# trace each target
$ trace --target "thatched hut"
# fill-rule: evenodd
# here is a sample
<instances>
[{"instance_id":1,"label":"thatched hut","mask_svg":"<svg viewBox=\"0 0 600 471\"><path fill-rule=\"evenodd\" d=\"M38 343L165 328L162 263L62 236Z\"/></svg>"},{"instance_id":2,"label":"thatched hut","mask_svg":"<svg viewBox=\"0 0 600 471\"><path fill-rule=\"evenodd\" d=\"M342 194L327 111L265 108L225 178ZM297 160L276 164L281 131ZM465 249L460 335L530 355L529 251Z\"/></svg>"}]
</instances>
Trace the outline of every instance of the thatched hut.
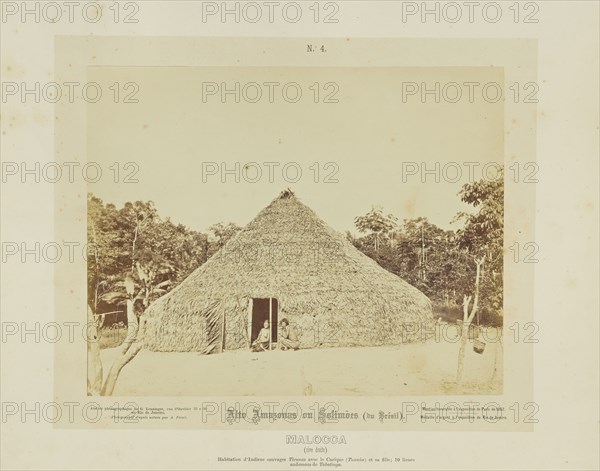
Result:
<instances>
[{"instance_id":1,"label":"thatched hut","mask_svg":"<svg viewBox=\"0 0 600 471\"><path fill-rule=\"evenodd\" d=\"M360 252L343 236L329 227L310 209L299 201L291 191L286 190L219 251L178 286L152 304L145 313L144 343L147 348L157 351L195 351L210 353L230 349L248 348L266 318L271 320L273 343L277 340L277 320L286 317L300 334L301 347L328 346L369 346L400 343L408 325L413 332L416 324L421 328L432 321L431 303L425 295Z\"/></svg>"}]
</instances>

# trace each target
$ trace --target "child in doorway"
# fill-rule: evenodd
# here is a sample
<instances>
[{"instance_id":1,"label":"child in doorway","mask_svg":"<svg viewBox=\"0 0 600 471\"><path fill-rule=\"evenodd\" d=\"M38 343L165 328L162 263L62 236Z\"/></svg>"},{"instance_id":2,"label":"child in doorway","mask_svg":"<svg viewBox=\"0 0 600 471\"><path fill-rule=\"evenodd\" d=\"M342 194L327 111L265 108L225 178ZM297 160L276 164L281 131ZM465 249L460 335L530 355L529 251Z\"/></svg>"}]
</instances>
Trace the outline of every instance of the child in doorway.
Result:
<instances>
[{"instance_id":1,"label":"child in doorway","mask_svg":"<svg viewBox=\"0 0 600 471\"><path fill-rule=\"evenodd\" d=\"M269 346L270 338L270 324L268 320L264 320L264 327L260 331L257 337L254 341L251 346L251 351L256 352L260 352L268 350Z\"/></svg>"}]
</instances>

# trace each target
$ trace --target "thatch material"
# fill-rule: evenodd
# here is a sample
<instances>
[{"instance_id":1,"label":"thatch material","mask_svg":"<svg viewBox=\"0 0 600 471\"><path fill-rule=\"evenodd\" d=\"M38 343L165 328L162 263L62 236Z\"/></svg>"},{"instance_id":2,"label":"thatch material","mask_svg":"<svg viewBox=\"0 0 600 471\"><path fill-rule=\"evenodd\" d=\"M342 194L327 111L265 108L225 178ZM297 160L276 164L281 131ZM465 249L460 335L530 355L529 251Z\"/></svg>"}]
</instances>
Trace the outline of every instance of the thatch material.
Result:
<instances>
[{"instance_id":1,"label":"thatch material","mask_svg":"<svg viewBox=\"0 0 600 471\"><path fill-rule=\"evenodd\" d=\"M299 201L290 190L286 190L217 253L176 288L148 307L144 341L148 349L159 351L198 351L208 353L229 349L247 348L248 344L248 305L251 298L277 298L279 305L279 319L286 317L297 327L301 336L301 346L367 346L400 343L403 329L413 330L416 323L421 330L432 321L431 303L425 295L360 252L343 236L329 227L310 209Z\"/></svg>"}]
</instances>

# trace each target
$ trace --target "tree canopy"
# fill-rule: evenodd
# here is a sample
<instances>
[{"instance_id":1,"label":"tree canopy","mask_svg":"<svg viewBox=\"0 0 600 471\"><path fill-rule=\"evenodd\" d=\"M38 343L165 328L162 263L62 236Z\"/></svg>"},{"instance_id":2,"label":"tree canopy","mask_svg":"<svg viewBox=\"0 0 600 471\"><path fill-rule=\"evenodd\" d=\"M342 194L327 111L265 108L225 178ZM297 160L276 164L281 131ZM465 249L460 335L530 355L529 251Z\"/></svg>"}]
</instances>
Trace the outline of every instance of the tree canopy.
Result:
<instances>
[{"instance_id":1,"label":"tree canopy","mask_svg":"<svg viewBox=\"0 0 600 471\"><path fill-rule=\"evenodd\" d=\"M457 195L462 201L472 206L474 211L458 213L452 222L461 225L457 230L443 230L425 218L405 219L399 224L399 218L392 214L385 214L382 208L374 207L367 214L354 218L355 226L362 235L356 238L348 232L347 237L355 247L387 269L421 290L436 303L443 306L460 306L463 296L472 292L476 269L475 259L484 258L480 282L480 303L482 315L501 312L503 297L503 241L504 207L503 174L496 179L479 181L465 184ZM240 231L241 227L233 223L219 222L210 226L209 233L198 232L160 216L152 201L127 202L119 209L89 193L88 201L88 301L95 313L124 312L122 307L128 296L124 289L127 279L135 284L133 299L141 301L136 307L143 311L152 300L172 289L206 261ZM114 316L113 321L124 319Z\"/></svg>"},{"instance_id":2,"label":"tree canopy","mask_svg":"<svg viewBox=\"0 0 600 471\"><path fill-rule=\"evenodd\" d=\"M120 210L110 203L106 203L92 194L88 194L88 303L96 313L124 311L121 306L125 300L124 283L129 277L145 294L138 298L142 301L140 308L177 285L202 264L241 229L233 223L218 223L210 228L211 233L207 234L192 230L181 224L175 224L168 218L160 217L152 201L127 202Z\"/></svg>"},{"instance_id":3,"label":"tree canopy","mask_svg":"<svg viewBox=\"0 0 600 471\"><path fill-rule=\"evenodd\" d=\"M399 276L428 295L436 304L460 306L464 295L472 292L476 269L475 260L484 256L485 260L480 281L480 304L483 315L498 315L502 310L503 268L504 184L503 173L495 179L472 182L464 185L458 194L459 199L473 207L474 212L459 212L452 222L463 225L455 230L444 230L429 222L427 218L405 219L399 225L394 215L385 216L382 209L374 209L365 215L354 218L357 230L367 235L355 238L347 232L348 239L361 251L376 261L384 268Z\"/></svg>"}]
</instances>

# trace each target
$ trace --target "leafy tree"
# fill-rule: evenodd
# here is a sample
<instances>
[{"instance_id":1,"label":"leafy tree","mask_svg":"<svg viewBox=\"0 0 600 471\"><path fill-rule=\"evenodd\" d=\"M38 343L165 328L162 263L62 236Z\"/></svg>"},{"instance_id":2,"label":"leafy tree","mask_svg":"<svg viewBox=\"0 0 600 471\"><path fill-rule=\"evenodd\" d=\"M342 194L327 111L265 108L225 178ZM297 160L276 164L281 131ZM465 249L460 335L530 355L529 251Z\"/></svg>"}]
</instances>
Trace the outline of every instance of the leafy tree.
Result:
<instances>
[{"instance_id":1,"label":"leafy tree","mask_svg":"<svg viewBox=\"0 0 600 471\"><path fill-rule=\"evenodd\" d=\"M350 241L361 251L376 261L384 268L399 276L422 291L432 299L448 305L452 301L456 301L461 294L460 286L462 280L470 275L469 259L462 249L457 246L456 232L444 230L431 223L425 218L418 218L403 221L389 236L385 244L380 244L379 250L375 251L369 236L355 239L348 235Z\"/></svg>"},{"instance_id":2,"label":"leafy tree","mask_svg":"<svg viewBox=\"0 0 600 471\"><path fill-rule=\"evenodd\" d=\"M374 207L366 215L357 217L353 220L359 232L364 233L371 232L374 240L374 248L376 252L379 250L380 240L383 237L387 236L396 226L397 222L397 218L391 214L385 215L383 213L382 208Z\"/></svg>"},{"instance_id":3,"label":"leafy tree","mask_svg":"<svg viewBox=\"0 0 600 471\"><path fill-rule=\"evenodd\" d=\"M234 223L224 223L220 222L209 227L210 232L212 233L212 237L210 241L210 255L212 255L222 248L229 240L235 236L238 232L242 230L242 227Z\"/></svg>"},{"instance_id":4,"label":"leafy tree","mask_svg":"<svg viewBox=\"0 0 600 471\"><path fill-rule=\"evenodd\" d=\"M144 320L143 313L151 302L175 287L242 229L234 223L219 223L211 227L212 236L191 230L185 226L160 217L152 201L127 202L120 210L111 204L104 204L100 199L89 193L88 201L88 305L94 314L97 329L102 327L107 313L121 313L124 308L127 318L127 335L122 345L120 354L111 367L101 389L95 380L89 390L105 395L112 394L119 374L123 367L134 358L141 348L138 336L143 329Z\"/></svg>"},{"instance_id":5,"label":"leafy tree","mask_svg":"<svg viewBox=\"0 0 600 471\"><path fill-rule=\"evenodd\" d=\"M503 172L494 180L484 180L464 185L459 195L462 201L471 205L478 210L473 213L458 213L456 220L464 220L464 227L457 232L459 247L471 255L474 260L483 260L481 267L480 294L482 308L498 312L502 309L503 299L503 273L504 211L504 183Z\"/></svg>"},{"instance_id":6,"label":"leafy tree","mask_svg":"<svg viewBox=\"0 0 600 471\"><path fill-rule=\"evenodd\" d=\"M382 209L374 209L367 215L355 218L355 223L361 232L372 232L366 236L355 238L348 232L346 236L354 246L376 261L384 268L394 273L421 290L436 303L455 308L464 304L465 295L472 296L478 267L480 272L477 316L498 313L502 310L503 268L503 177L501 173L497 179L480 181L464 185L458 195L462 201L473 206L475 211L471 213L463 212L458 214L453 222L462 223L462 227L455 231L441 229L424 218L404 220L400 226L395 223L396 219L393 215L384 216Z\"/></svg>"},{"instance_id":7,"label":"leafy tree","mask_svg":"<svg viewBox=\"0 0 600 471\"><path fill-rule=\"evenodd\" d=\"M502 307L503 295L503 238L504 216L504 180L502 171L497 178L492 180L484 180L464 185L459 194L462 201L471 205L478 210L473 213L458 213L457 220L465 220L464 227L458 231L458 238L459 246L464 249L472 256L476 269L474 280L474 287L465 286L465 293L474 292L474 295L464 294L463 305L463 319L457 371L457 383L461 382L463 373L465 352L469 326L481 309L500 311ZM487 277L484 269L486 261L488 266ZM473 304L469 313L470 303L473 297Z\"/></svg>"},{"instance_id":8,"label":"leafy tree","mask_svg":"<svg viewBox=\"0 0 600 471\"><path fill-rule=\"evenodd\" d=\"M158 273L158 282L170 281L173 288L208 259L210 252L208 235L188 229L186 226L173 224L168 218L164 219L159 216L153 203L138 201L125 204L120 210L111 204L104 204L100 199L89 193L88 198L88 302L95 313L117 313L123 306L110 296L104 296L119 290L125 278L130 275L136 283L142 283L136 265L150 267Z\"/></svg>"},{"instance_id":9,"label":"leafy tree","mask_svg":"<svg viewBox=\"0 0 600 471\"><path fill-rule=\"evenodd\" d=\"M140 262L136 262L137 282L129 274L123 282L117 283L117 287L122 289L106 294L105 297L110 297L115 301L126 304L127 314L127 335L121 346L121 351L111 367L101 390L101 395L112 395L121 369L132 360L143 347L138 337L142 326L140 320L141 315L150 304L154 300L166 293L171 281L160 281L161 270L153 265L142 266ZM141 305L140 316L136 311L136 305L139 301Z\"/></svg>"}]
</instances>

